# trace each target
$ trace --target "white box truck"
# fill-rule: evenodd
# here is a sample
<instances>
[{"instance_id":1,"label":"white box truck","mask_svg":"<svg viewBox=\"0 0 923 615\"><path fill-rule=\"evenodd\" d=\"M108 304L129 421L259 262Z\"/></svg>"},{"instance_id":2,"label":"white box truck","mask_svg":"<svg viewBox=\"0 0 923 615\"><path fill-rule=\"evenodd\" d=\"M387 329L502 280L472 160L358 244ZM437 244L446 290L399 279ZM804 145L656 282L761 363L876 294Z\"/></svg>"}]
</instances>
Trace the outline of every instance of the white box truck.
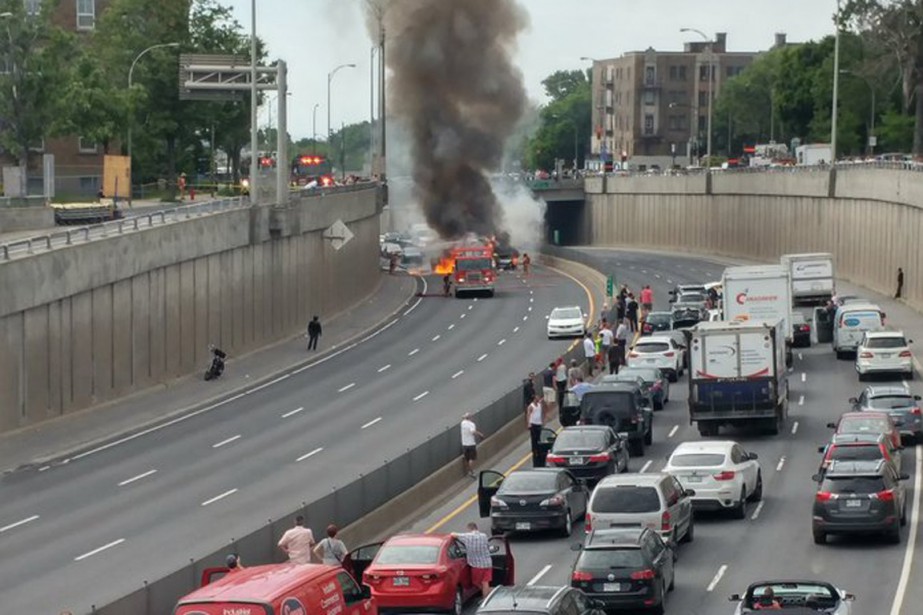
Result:
<instances>
[{"instance_id":1,"label":"white box truck","mask_svg":"<svg viewBox=\"0 0 923 615\"><path fill-rule=\"evenodd\" d=\"M785 365L785 330L781 320L768 321L702 322L686 332L689 351L689 403L690 423L695 421L702 436L716 436L721 425L741 427L758 427L774 435L778 434L788 414L788 372Z\"/></svg>"},{"instance_id":2,"label":"white box truck","mask_svg":"<svg viewBox=\"0 0 923 615\"><path fill-rule=\"evenodd\" d=\"M816 144L806 144L797 146L795 152L797 165L813 165L830 164L833 159L831 145L826 143L820 143Z\"/></svg>"},{"instance_id":3,"label":"white box truck","mask_svg":"<svg viewBox=\"0 0 923 615\"><path fill-rule=\"evenodd\" d=\"M827 253L806 253L804 254L789 254L781 256L781 265L789 271L791 278L793 302L809 302L824 303L833 297L835 284L835 266L833 254Z\"/></svg>"},{"instance_id":4,"label":"white box truck","mask_svg":"<svg viewBox=\"0 0 923 615\"><path fill-rule=\"evenodd\" d=\"M791 277L788 270L779 265L730 267L725 269L722 281L723 289L723 308L725 320L746 322L755 321L780 321L786 342L786 366L792 366L791 342L793 337L792 324L792 313L793 307L791 283Z\"/></svg>"}]
</instances>

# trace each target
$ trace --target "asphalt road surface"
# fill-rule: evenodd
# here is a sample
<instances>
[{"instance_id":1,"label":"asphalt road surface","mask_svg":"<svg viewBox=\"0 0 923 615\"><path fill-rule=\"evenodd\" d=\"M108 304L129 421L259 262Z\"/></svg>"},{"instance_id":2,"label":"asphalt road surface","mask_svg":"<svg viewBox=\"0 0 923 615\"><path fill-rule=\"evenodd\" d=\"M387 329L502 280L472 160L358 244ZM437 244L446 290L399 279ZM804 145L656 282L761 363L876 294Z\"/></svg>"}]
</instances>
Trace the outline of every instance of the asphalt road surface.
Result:
<instances>
[{"instance_id":1,"label":"asphalt road surface","mask_svg":"<svg viewBox=\"0 0 923 615\"><path fill-rule=\"evenodd\" d=\"M589 305L586 293L576 282L540 268L524 283L517 274L502 274L496 298L466 299L424 297L362 344L203 413L138 437L78 455L45 471L19 472L0 481L0 613L56 613L66 608L80 614L140 587L144 580L154 580L248 532L271 518L278 519L305 501L312 501L460 420L463 411L481 408L517 385L526 373L565 349L571 341L546 341L545 317L556 305ZM430 291L441 283L430 277Z\"/></svg>"},{"instance_id":2,"label":"asphalt road surface","mask_svg":"<svg viewBox=\"0 0 923 615\"><path fill-rule=\"evenodd\" d=\"M908 525L903 530L901 544L891 546L878 537L860 538L832 537L825 547L812 543L811 518L815 486L811 479L820 462L817 447L828 442L831 431L825 425L848 409L847 399L861 390L851 361L836 361L828 343L797 351L791 378L792 393L789 419L782 434L775 437L722 429L720 439L735 439L758 454L764 478L764 502L748 505L746 520L735 520L724 514L697 514L694 543L679 545L675 591L668 595L666 613L678 615L715 615L733 613L736 605L727 601L729 594L742 592L750 582L771 578L820 578L857 595L854 614L915 615L923 611L923 573L914 558L919 546L919 514L920 446L905 449L904 471L908 473ZM617 272L617 281L638 289L642 283L651 283L655 293L655 310L667 307L667 291L673 284L718 281L723 265L685 257L594 250L607 272ZM568 548L583 539L583 526L577 524L570 540L549 535L513 536L513 550L517 565L517 583L567 585L576 555ZM645 456L630 461L630 471L658 471L665 465L667 456L679 442L701 440L695 426L689 424L686 402L688 382L685 377L671 387L671 402L654 416L654 442ZM413 529L420 532L439 524L438 531L462 531L466 522L477 518L476 505L464 506L475 490L473 486L447 504L416 523ZM525 446L492 469L505 472L521 461L527 466ZM481 528L487 530L488 520L481 520Z\"/></svg>"}]
</instances>

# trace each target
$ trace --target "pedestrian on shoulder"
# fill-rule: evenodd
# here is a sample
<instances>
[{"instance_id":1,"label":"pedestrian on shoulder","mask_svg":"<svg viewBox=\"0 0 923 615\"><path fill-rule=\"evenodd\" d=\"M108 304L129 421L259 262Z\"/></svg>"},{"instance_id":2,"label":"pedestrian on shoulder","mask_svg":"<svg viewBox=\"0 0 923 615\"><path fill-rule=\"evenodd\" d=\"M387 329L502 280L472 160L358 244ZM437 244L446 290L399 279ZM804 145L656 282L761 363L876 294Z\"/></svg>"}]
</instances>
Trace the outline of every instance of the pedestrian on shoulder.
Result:
<instances>
[{"instance_id":1,"label":"pedestrian on shoulder","mask_svg":"<svg viewBox=\"0 0 923 615\"><path fill-rule=\"evenodd\" d=\"M614 333L608 324L601 329L600 334L601 343L600 346L600 352L603 362L608 360L609 351L613 344L614 340Z\"/></svg>"},{"instance_id":2,"label":"pedestrian on shoulder","mask_svg":"<svg viewBox=\"0 0 923 615\"><path fill-rule=\"evenodd\" d=\"M470 413L466 412L460 424L461 441L463 453L463 459L465 470L468 476L475 478L473 470L473 465L477 458L477 439L484 437L482 433L478 431Z\"/></svg>"},{"instance_id":3,"label":"pedestrian on shoulder","mask_svg":"<svg viewBox=\"0 0 923 615\"><path fill-rule=\"evenodd\" d=\"M492 580L492 572L493 566L490 552L488 536L480 531L476 523L470 521L467 525L467 531L463 533L454 533L453 535L462 542L465 546L467 564L471 570L471 584L480 588L483 598L490 594L490 584Z\"/></svg>"},{"instance_id":4,"label":"pedestrian on shoulder","mask_svg":"<svg viewBox=\"0 0 923 615\"><path fill-rule=\"evenodd\" d=\"M534 372L530 372L527 378L523 382L523 386L522 391L523 395L523 399L522 403L523 407L528 405L534 398L536 393L535 386L535 376Z\"/></svg>"},{"instance_id":5,"label":"pedestrian on shoulder","mask_svg":"<svg viewBox=\"0 0 923 615\"><path fill-rule=\"evenodd\" d=\"M317 343L319 338L322 333L322 327L317 315L314 315L307 327L308 339L308 350L317 350Z\"/></svg>"},{"instance_id":6,"label":"pedestrian on shoulder","mask_svg":"<svg viewBox=\"0 0 923 615\"><path fill-rule=\"evenodd\" d=\"M587 376L592 378L594 371L594 366L596 354L596 347L592 337L592 334L588 332L583 341L584 356L587 364Z\"/></svg>"},{"instance_id":7,"label":"pedestrian on shoulder","mask_svg":"<svg viewBox=\"0 0 923 615\"><path fill-rule=\"evenodd\" d=\"M555 362L555 378L554 382L556 390L557 396L556 400L559 408L563 405L563 397L567 389L568 375L568 368L562 356Z\"/></svg>"},{"instance_id":8,"label":"pedestrian on shoulder","mask_svg":"<svg viewBox=\"0 0 923 615\"><path fill-rule=\"evenodd\" d=\"M647 315L653 310L653 292L650 285L645 285L641 291L640 296L642 312L642 318L646 319Z\"/></svg>"},{"instance_id":9,"label":"pedestrian on shoulder","mask_svg":"<svg viewBox=\"0 0 923 615\"><path fill-rule=\"evenodd\" d=\"M626 307L625 298L621 294L617 297L615 306L616 316L616 322L621 322L625 318L626 314Z\"/></svg>"},{"instance_id":10,"label":"pedestrian on shoulder","mask_svg":"<svg viewBox=\"0 0 923 615\"><path fill-rule=\"evenodd\" d=\"M618 326L615 337L616 344L618 348L618 359L619 365L626 365L626 360L625 362L626 351L633 337L627 318L625 318Z\"/></svg>"},{"instance_id":11,"label":"pedestrian on shoulder","mask_svg":"<svg viewBox=\"0 0 923 615\"><path fill-rule=\"evenodd\" d=\"M895 294L895 298L902 298L902 291L904 283L904 273L902 268L898 268L897 277L897 289Z\"/></svg>"},{"instance_id":12,"label":"pedestrian on shoulder","mask_svg":"<svg viewBox=\"0 0 923 615\"><path fill-rule=\"evenodd\" d=\"M626 308L626 316L632 331L638 331L638 310L639 306L633 294L629 293Z\"/></svg>"},{"instance_id":13,"label":"pedestrian on shoulder","mask_svg":"<svg viewBox=\"0 0 923 615\"><path fill-rule=\"evenodd\" d=\"M553 361L543 372L543 387L542 394L546 403L550 405L556 403L556 396L554 380L556 369L555 363Z\"/></svg>"},{"instance_id":14,"label":"pedestrian on shoulder","mask_svg":"<svg viewBox=\"0 0 923 615\"><path fill-rule=\"evenodd\" d=\"M526 409L525 416L527 428L530 434L530 440L533 462L533 467L543 467L544 461L539 446L541 433L544 425L546 404L543 403L542 398L536 395L533 401Z\"/></svg>"},{"instance_id":15,"label":"pedestrian on shoulder","mask_svg":"<svg viewBox=\"0 0 923 615\"><path fill-rule=\"evenodd\" d=\"M568 371L568 378L569 386L573 386L578 380L578 379L582 380L584 376L583 371L580 367L576 359L572 359Z\"/></svg>"},{"instance_id":16,"label":"pedestrian on shoulder","mask_svg":"<svg viewBox=\"0 0 923 615\"><path fill-rule=\"evenodd\" d=\"M339 565L345 567L349 553L344 542L337 538L338 528L335 524L329 524L326 530L327 537L320 541L313 550L314 555L325 565L335 566Z\"/></svg>"},{"instance_id":17,"label":"pedestrian on shoulder","mask_svg":"<svg viewBox=\"0 0 923 615\"><path fill-rule=\"evenodd\" d=\"M302 564L307 564L311 563L311 555L315 542L312 531L304 526L305 519L301 514L295 517L294 526L285 532L280 539L278 543L279 548L287 554L291 563Z\"/></svg>"}]
</instances>

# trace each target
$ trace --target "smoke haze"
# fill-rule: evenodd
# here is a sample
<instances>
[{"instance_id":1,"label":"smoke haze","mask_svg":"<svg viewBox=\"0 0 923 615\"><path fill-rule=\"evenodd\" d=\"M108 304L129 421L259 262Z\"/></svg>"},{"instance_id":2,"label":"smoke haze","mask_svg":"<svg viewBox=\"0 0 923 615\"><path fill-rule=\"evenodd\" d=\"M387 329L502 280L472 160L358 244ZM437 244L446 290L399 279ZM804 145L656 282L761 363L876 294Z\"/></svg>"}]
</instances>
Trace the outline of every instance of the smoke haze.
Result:
<instances>
[{"instance_id":1,"label":"smoke haze","mask_svg":"<svg viewBox=\"0 0 923 615\"><path fill-rule=\"evenodd\" d=\"M391 72L387 89L390 116L397 117L409 132L414 190L428 224L446 239L456 239L467 233L491 234L504 227L502 211L486 174L501 166L506 139L512 134L527 102L520 71L511 60L516 37L528 24L528 14L513 0L379 0L370 3L370 28L377 41L377 15L381 14L386 35L386 63Z\"/></svg>"}]
</instances>

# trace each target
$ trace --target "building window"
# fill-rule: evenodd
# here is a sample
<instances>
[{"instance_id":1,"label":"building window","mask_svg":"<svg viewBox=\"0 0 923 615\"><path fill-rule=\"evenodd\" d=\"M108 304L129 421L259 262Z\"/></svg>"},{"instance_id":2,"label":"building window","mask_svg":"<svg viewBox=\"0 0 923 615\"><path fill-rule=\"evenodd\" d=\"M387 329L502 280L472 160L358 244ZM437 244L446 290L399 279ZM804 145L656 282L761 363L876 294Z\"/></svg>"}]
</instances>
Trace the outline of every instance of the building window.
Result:
<instances>
[{"instance_id":1,"label":"building window","mask_svg":"<svg viewBox=\"0 0 923 615\"><path fill-rule=\"evenodd\" d=\"M654 85L656 78L655 68L652 66L646 66L645 69L645 84L650 85Z\"/></svg>"},{"instance_id":2,"label":"building window","mask_svg":"<svg viewBox=\"0 0 923 615\"><path fill-rule=\"evenodd\" d=\"M91 30L95 28L95 21L96 13L95 0L76 0L76 26L78 30Z\"/></svg>"},{"instance_id":3,"label":"building window","mask_svg":"<svg viewBox=\"0 0 923 615\"><path fill-rule=\"evenodd\" d=\"M24 6L26 14L30 16L35 16L39 15L41 8L41 0L24 0Z\"/></svg>"},{"instance_id":4,"label":"building window","mask_svg":"<svg viewBox=\"0 0 923 615\"><path fill-rule=\"evenodd\" d=\"M699 115L698 118L698 129L701 133L701 131L705 131L707 128L707 116L705 115Z\"/></svg>"},{"instance_id":5,"label":"building window","mask_svg":"<svg viewBox=\"0 0 923 615\"><path fill-rule=\"evenodd\" d=\"M701 107L707 106L708 102L707 91L700 91L698 94L698 105Z\"/></svg>"},{"instance_id":6,"label":"building window","mask_svg":"<svg viewBox=\"0 0 923 615\"><path fill-rule=\"evenodd\" d=\"M98 154L98 144L95 142L83 137L79 137L78 142L78 147L79 153L86 154Z\"/></svg>"},{"instance_id":7,"label":"building window","mask_svg":"<svg viewBox=\"0 0 923 615\"><path fill-rule=\"evenodd\" d=\"M645 114L644 119L644 135L654 135L654 114Z\"/></svg>"},{"instance_id":8,"label":"building window","mask_svg":"<svg viewBox=\"0 0 923 615\"><path fill-rule=\"evenodd\" d=\"M669 130L676 132L683 132L687 130L687 117L684 115L670 115L669 118Z\"/></svg>"},{"instance_id":9,"label":"building window","mask_svg":"<svg viewBox=\"0 0 923 615\"><path fill-rule=\"evenodd\" d=\"M648 90L644 92L644 105L655 105L655 95L654 91Z\"/></svg>"},{"instance_id":10,"label":"building window","mask_svg":"<svg viewBox=\"0 0 923 615\"><path fill-rule=\"evenodd\" d=\"M687 77L687 68L685 65L682 65L678 66L678 80L681 81L686 81Z\"/></svg>"}]
</instances>

